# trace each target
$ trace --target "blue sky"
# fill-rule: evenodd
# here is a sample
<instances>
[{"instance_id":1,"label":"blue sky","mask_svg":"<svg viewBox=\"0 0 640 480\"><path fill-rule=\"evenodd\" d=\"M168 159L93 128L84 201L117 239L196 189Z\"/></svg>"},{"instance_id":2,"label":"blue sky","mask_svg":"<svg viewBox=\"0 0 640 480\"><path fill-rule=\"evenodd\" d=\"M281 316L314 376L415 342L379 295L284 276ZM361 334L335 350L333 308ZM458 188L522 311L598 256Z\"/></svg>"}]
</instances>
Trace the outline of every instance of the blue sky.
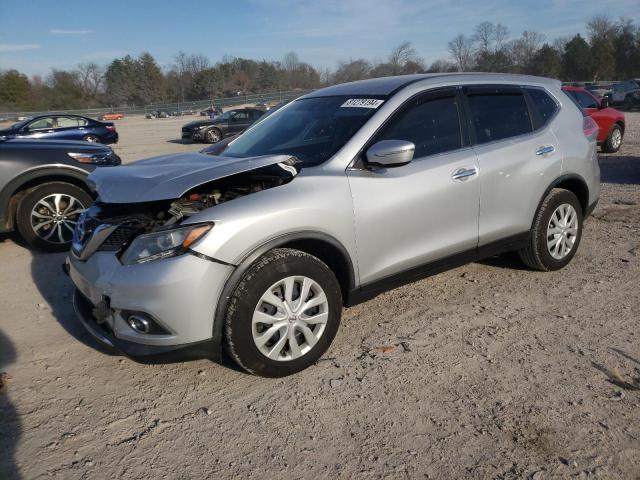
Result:
<instances>
[{"instance_id":1,"label":"blue sky","mask_svg":"<svg viewBox=\"0 0 640 480\"><path fill-rule=\"evenodd\" d=\"M214 63L226 54L240 57L271 60L280 59L287 51L295 51L301 59L317 67L333 67L337 61L364 57L371 60L384 59L392 47L406 40L412 42L420 55L428 62L448 56L446 42L458 33L470 33L474 25L485 20L506 25L514 39L524 30L535 30L546 34L549 40L578 32L584 33L586 21L595 14L607 14L614 19L623 16L640 23L640 0L597 0L585 1L563 0L459 0L342 0L271 0L181 1L109 0L104 2L67 0L46 1L0 0L0 69L15 68L29 74L46 74L52 68L71 68L80 62L93 61L102 64L127 53L136 55L145 50L152 52L162 67L168 67L177 51L206 54Z\"/></svg>"}]
</instances>

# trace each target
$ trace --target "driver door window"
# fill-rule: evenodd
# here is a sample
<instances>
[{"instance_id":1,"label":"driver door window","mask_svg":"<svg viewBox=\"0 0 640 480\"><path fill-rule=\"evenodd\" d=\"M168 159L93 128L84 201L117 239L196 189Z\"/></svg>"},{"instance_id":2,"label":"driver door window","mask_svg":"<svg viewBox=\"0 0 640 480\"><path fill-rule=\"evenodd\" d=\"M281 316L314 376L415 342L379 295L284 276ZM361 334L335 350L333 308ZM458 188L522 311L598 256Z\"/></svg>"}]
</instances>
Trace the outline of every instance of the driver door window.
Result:
<instances>
[{"instance_id":1,"label":"driver door window","mask_svg":"<svg viewBox=\"0 0 640 480\"><path fill-rule=\"evenodd\" d=\"M36 120L30 124L28 126L29 131L40 130L44 130L53 129L55 124L53 117L47 117Z\"/></svg>"},{"instance_id":2,"label":"driver door window","mask_svg":"<svg viewBox=\"0 0 640 480\"><path fill-rule=\"evenodd\" d=\"M457 103L454 95L437 98L429 98L419 99L413 102L400 113L384 131L377 141L386 140L405 140L414 143L415 147L414 159L442 153L458 149L462 147L459 117Z\"/></svg>"}]
</instances>

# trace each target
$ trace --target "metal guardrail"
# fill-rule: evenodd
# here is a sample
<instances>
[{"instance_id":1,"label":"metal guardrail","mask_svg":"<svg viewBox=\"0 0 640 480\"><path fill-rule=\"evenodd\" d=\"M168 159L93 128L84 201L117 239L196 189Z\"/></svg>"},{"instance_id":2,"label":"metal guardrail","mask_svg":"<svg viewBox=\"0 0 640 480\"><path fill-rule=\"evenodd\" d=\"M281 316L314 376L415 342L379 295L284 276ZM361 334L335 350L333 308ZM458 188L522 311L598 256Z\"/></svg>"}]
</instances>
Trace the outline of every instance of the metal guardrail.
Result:
<instances>
[{"instance_id":1,"label":"metal guardrail","mask_svg":"<svg viewBox=\"0 0 640 480\"><path fill-rule=\"evenodd\" d=\"M90 117L96 117L109 113L121 113L125 115L143 115L152 111L162 110L167 112L182 111L201 111L213 105L223 108L237 105L264 102L270 103L290 100L296 98L312 91L313 90L297 90L283 91L226 97L211 99L170 103L159 103L141 106L132 105L125 107L105 107L89 109L85 109L38 111L6 112L0 112L0 119L14 120L19 117L28 117L52 113L80 115Z\"/></svg>"},{"instance_id":2,"label":"metal guardrail","mask_svg":"<svg viewBox=\"0 0 640 480\"><path fill-rule=\"evenodd\" d=\"M201 111L213 105L223 108L242 104L257 103L261 101L272 102L278 102L292 99L313 91L300 89L296 90L261 93L192 101L172 103L159 103L141 106L134 105L125 107L106 107L87 109L44 111L0 112L0 119L14 120L18 117L24 117L55 113L76 114L91 117L96 117L108 113L122 113L126 115L142 115L152 111L162 110L167 112L180 111ZM584 81L562 82L563 85L572 86L584 86L596 85L609 88L614 84L621 81L607 80L605 81Z\"/></svg>"}]
</instances>

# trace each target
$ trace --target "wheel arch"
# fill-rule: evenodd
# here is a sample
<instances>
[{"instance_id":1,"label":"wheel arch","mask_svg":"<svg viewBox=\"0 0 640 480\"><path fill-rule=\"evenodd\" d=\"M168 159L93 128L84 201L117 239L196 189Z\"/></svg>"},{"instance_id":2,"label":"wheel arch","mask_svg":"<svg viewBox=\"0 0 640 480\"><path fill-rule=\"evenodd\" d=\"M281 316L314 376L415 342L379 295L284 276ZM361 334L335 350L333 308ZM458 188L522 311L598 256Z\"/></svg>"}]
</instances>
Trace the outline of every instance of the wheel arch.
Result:
<instances>
[{"instance_id":1,"label":"wheel arch","mask_svg":"<svg viewBox=\"0 0 640 480\"><path fill-rule=\"evenodd\" d=\"M539 211L540 207L551 190L555 188L561 188L570 191L576 195L580 203L584 216L587 216L589 207L589 189L587 184L583 177L577 174L566 174L554 180L546 189L540 199L534 214L534 219L532 222L532 229L536 213Z\"/></svg>"},{"instance_id":2,"label":"wheel arch","mask_svg":"<svg viewBox=\"0 0 640 480\"><path fill-rule=\"evenodd\" d=\"M0 231L13 231L15 224L15 217L19 201L23 194L30 189L42 184L56 181L69 183L82 189L92 196L94 196L88 187L85 180L89 173L82 170L64 167L45 167L25 172L11 180L0 193Z\"/></svg>"},{"instance_id":3,"label":"wheel arch","mask_svg":"<svg viewBox=\"0 0 640 480\"><path fill-rule=\"evenodd\" d=\"M271 239L257 247L243 257L227 280L218 300L214 317L212 337L217 351L215 356L219 358L221 352L225 318L226 311L229 299L243 275L256 260L274 248L290 248L300 250L317 257L326 264L336 276L341 288L343 305L347 298L347 293L354 288L356 275L351 258L347 250L340 241L325 233L309 231L302 231L285 234Z\"/></svg>"}]
</instances>

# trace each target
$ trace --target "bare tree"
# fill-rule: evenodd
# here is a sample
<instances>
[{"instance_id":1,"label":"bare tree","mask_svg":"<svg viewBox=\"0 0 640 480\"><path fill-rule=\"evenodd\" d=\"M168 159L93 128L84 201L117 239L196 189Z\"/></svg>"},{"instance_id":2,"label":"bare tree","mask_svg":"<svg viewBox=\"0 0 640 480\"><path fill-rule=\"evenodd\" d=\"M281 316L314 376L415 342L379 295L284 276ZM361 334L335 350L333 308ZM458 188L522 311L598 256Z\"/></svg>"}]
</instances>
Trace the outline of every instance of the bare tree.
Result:
<instances>
[{"instance_id":1,"label":"bare tree","mask_svg":"<svg viewBox=\"0 0 640 480\"><path fill-rule=\"evenodd\" d=\"M92 99L96 97L102 87L104 71L102 67L93 62L78 63L77 70L86 99L87 97Z\"/></svg>"},{"instance_id":2,"label":"bare tree","mask_svg":"<svg viewBox=\"0 0 640 480\"><path fill-rule=\"evenodd\" d=\"M292 72L296 70L300 65L300 61L298 55L292 51L285 54L282 61L282 65L287 72Z\"/></svg>"},{"instance_id":3,"label":"bare tree","mask_svg":"<svg viewBox=\"0 0 640 480\"><path fill-rule=\"evenodd\" d=\"M590 41L601 40L612 42L618 30L618 26L606 15L593 16L587 23L587 29Z\"/></svg>"},{"instance_id":4,"label":"bare tree","mask_svg":"<svg viewBox=\"0 0 640 480\"><path fill-rule=\"evenodd\" d=\"M333 76L334 83L342 83L364 79L369 77L372 68L370 63L363 59L359 59L353 60L353 59L348 62L340 61L337 69Z\"/></svg>"},{"instance_id":5,"label":"bare tree","mask_svg":"<svg viewBox=\"0 0 640 480\"><path fill-rule=\"evenodd\" d=\"M494 34L495 50L497 51L502 49L506 41L509 36L509 31L507 27L501 24L496 24Z\"/></svg>"},{"instance_id":6,"label":"bare tree","mask_svg":"<svg viewBox=\"0 0 640 480\"><path fill-rule=\"evenodd\" d=\"M458 71L465 71L470 70L473 66L473 56L472 52L473 46L473 40L462 34L458 34L455 38L448 42L448 48L451 55L458 66Z\"/></svg>"},{"instance_id":7,"label":"bare tree","mask_svg":"<svg viewBox=\"0 0 640 480\"><path fill-rule=\"evenodd\" d=\"M545 38L544 34L533 31L524 31L521 37L511 42L510 49L511 58L513 65L517 71L521 72L525 70L526 66L532 61L535 54L540 48L544 42Z\"/></svg>"},{"instance_id":8,"label":"bare tree","mask_svg":"<svg viewBox=\"0 0 640 480\"><path fill-rule=\"evenodd\" d=\"M475 26L473 37L472 38L473 41L478 44L478 50L481 52L489 52L493 50L492 46L493 44L495 33L495 28L494 24L488 21L485 21Z\"/></svg>"},{"instance_id":9,"label":"bare tree","mask_svg":"<svg viewBox=\"0 0 640 480\"><path fill-rule=\"evenodd\" d=\"M411 70L416 70L416 65L418 70L420 70L424 60L418 56L416 51L411 42L406 41L394 48L389 56L389 63L391 75L397 75L403 73L411 73L409 72L405 72L406 66L412 66Z\"/></svg>"}]
</instances>

